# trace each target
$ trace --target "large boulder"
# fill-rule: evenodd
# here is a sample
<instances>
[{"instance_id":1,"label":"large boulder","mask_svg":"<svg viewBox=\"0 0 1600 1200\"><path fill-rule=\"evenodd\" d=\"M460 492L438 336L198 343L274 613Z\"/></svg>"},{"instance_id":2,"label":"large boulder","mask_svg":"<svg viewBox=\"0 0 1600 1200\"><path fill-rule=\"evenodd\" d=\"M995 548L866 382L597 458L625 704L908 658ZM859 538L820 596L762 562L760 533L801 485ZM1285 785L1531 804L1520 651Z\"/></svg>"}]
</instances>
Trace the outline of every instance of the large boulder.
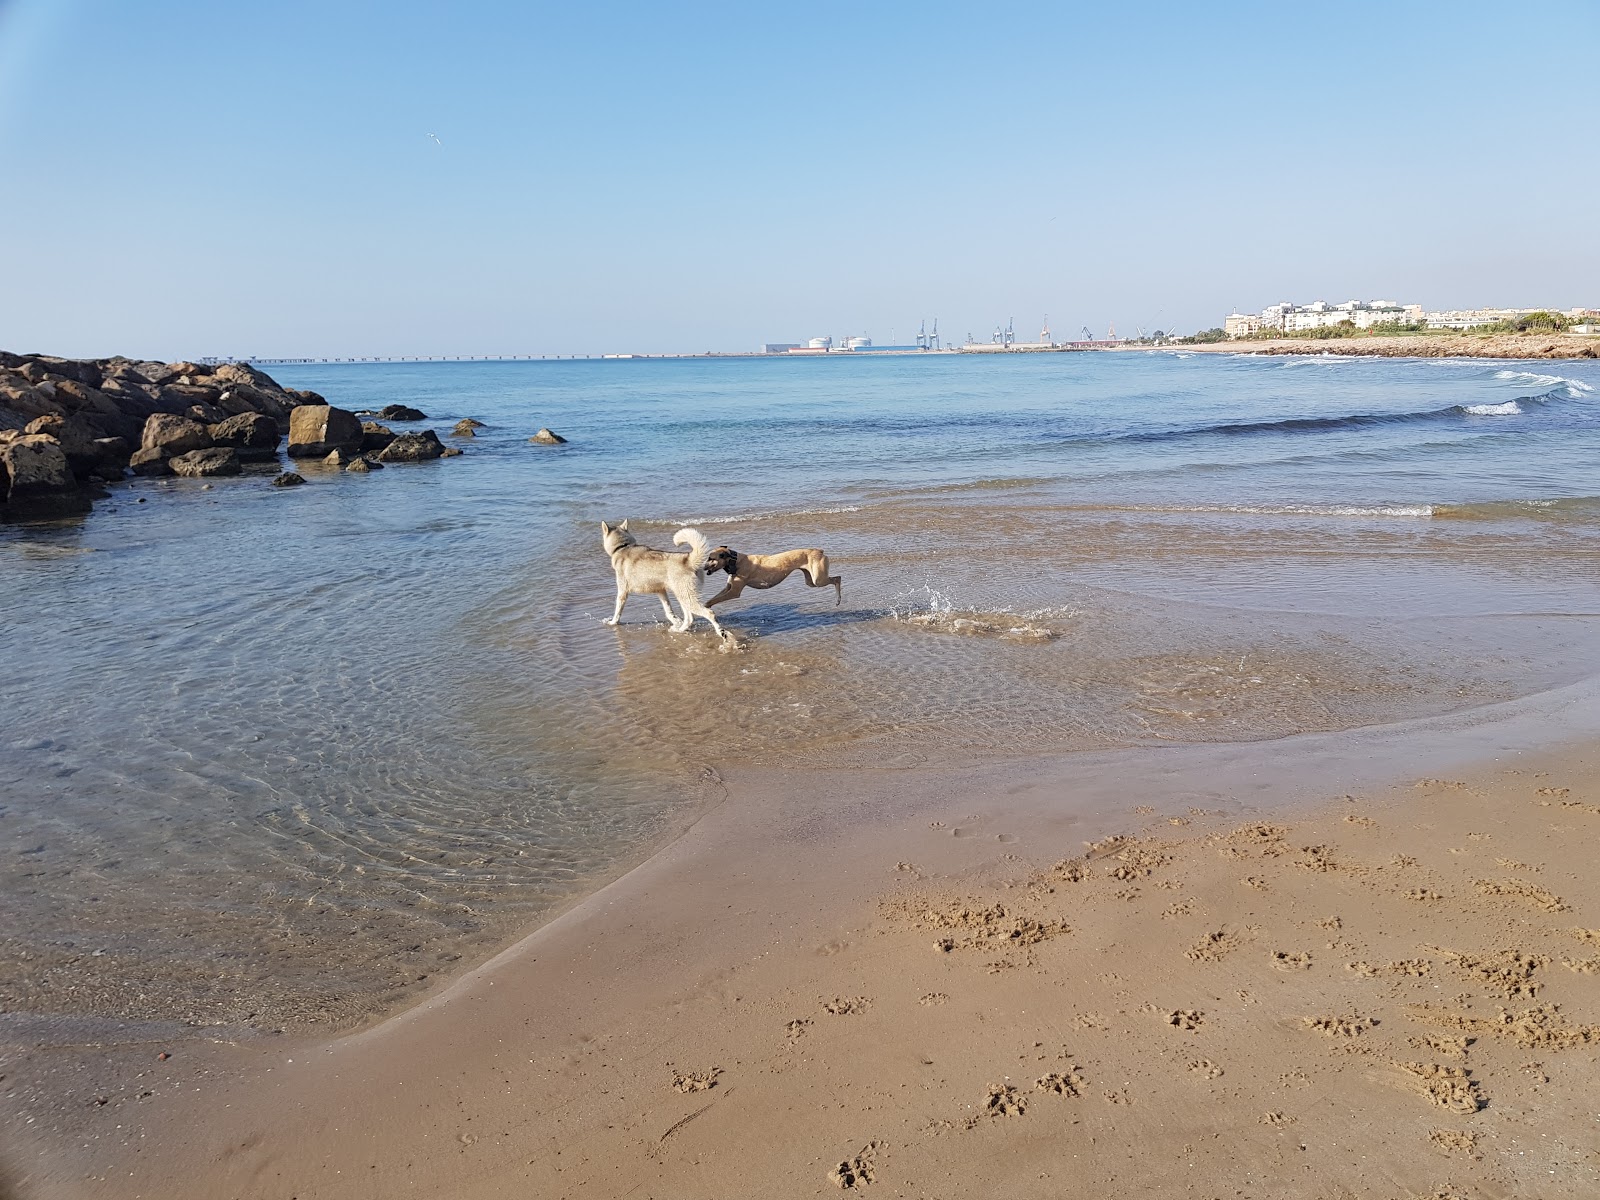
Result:
<instances>
[{"instance_id":1,"label":"large boulder","mask_svg":"<svg viewBox=\"0 0 1600 1200\"><path fill-rule=\"evenodd\" d=\"M174 365L152 362L130 363L131 372L151 385L160 385L177 378L183 372Z\"/></svg>"},{"instance_id":2,"label":"large boulder","mask_svg":"<svg viewBox=\"0 0 1600 1200\"><path fill-rule=\"evenodd\" d=\"M241 467L235 451L229 447L211 447L195 450L171 458L167 465L175 475L193 478L241 474Z\"/></svg>"},{"instance_id":3,"label":"large boulder","mask_svg":"<svg viewBox=\"0 0 1600 1200\"><path fill-rule=\"evenodd\" d=\"M569 440L547 428L540 428L534 436L530 437L529 442L552 445L564 444Z\"/></svg>"},{"instance_id":4,"label":"large boulder","mask_svg":"<svg viewBox=\"0 0 1600 1200\"><path fill-rule=\"evenodd\" d=\"M362 424L363 434L362 453L369 453L382 450L395 440L397 435L390 429L378 422L369 421Z\"/></svg>"},{"instance_id":5,"label":"large boulder","mask_svg":"<svg viewBox=\"0 0 1600 1200\"><path fill-rule=\"evenodd\" d=\"M378 414L379 419L401 421L419 421L427 419L427 415L418 409L400 404L392 404L384 407Z\"/></svg>"},{"instance_id":6,"label":"large boulder","mask_svg":"<svg viewBox=\"0 0 1600 1200\"><path fill-rule=\"evenodd\" d=\"M157 390L160 403L165 410L178 413L186 412L195 405L215 407L224 389L214 387L190 385L175 382L160 386Z\"/></svg>"},{"instance_id":7,"label":"large boulder","mask_svg":"<svg viewBox=\"0 0 1600 1200\"><path fill-rule=\"evenodd\" d=\"M98 465L101 459L101 453L95 444L94 433L80 417L51 414L32 419L24 428L25 434L42 434L53 438L62 448L74 473L80 476L85 475Z\"/></svg>"},{"instance_id":8,"label":"large boulder","mask_svg":"<svg viewBox=\"0 0 1600 1200\"><path fill-rule=\"evenodd\" d=\"M462 418L451 431L453 436L462 437L476 437L476 429L484 427L482 423L471 418Z\"/></svg>"},{"instance_id":9,"label":"large boulder","mask_svg":"<svg viewBox=\"0 0 1600 1200\"><path fill-rule=\"evenodd\" d=\"M352 413L332 406L302 405L292 409L289 416L288 455L295 458L325 457L334 450L360 450L363 440L362 425Z\"/></svg>"},{"instance_id":10,"label":"large boulder","mask_svg":"<svg viewBox=\"0 0 1600 1200\"><path fill-rule=\"evenodd\" d=\"M53 356L38 356L35 361L52 376L75 381L95 389L100 385L102 374L98 363L91 360L65 359Z\"/></svg>"},{"instance_id":11,"label":"large boulder","mask_svg":"<svg viewBox=\"0 0 1600 1200\"><path fill-rule=\"evenodd\" d=\"M430 430L417 433L402 433L374 457L381 462L413 462L437 459L443 455L444 449L436 434Z\"/></svg>"},{"instance_id":12,"label":"large boulder","mask_svg":"<svg viewBox=\"0 0 1600 1200\"><path fill-rule=\"evenodd\" d=\"M270 461L276 458L281 435L274 420L263 414L247 412L226 419L209 427L208 432L214 445L233 448L240 462Z\"/></svg>"},{"instance_id":13,"label":"large boulder","mask_svg":"<svg viewBox=\"0 0 1600 1200\"><path fill-rule=\"evenodd\" d=\"M168 457L211 446L212 440L206 426L186 416L168 413L154 413L147 419L142 433L141 448L162 450Z\"/></svg>"},{"instance_id":14,"label":"large boulder","mask_svg":"<svg viewBox=\"0 0 1600 1200\"><path fill-rule=\"evenodd\" d=\"M78 485L62 446L51 436L35 433L14 437L0 446L0 487L6 500L5 515L13 517L54 516L88 511L91 499Z\"/></svg>"}]
</instances>

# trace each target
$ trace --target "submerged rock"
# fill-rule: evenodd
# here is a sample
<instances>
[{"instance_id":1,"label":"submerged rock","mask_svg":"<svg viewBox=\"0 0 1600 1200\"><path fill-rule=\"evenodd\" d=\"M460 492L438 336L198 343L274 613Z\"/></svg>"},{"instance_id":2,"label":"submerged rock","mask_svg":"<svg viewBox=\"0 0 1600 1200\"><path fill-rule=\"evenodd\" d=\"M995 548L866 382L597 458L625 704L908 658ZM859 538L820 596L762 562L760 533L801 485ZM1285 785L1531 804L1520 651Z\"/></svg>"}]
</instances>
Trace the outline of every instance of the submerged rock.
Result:
<instances>
[{"instance_id":1,"label":"submerged rock","mask_svg":"<svg viewBox=\"0 0 1600 1200\"><path fill-rule=\"evenodd\" d=\"M364 473L383 469L383 464L375 459L364 457L358 457L345 468L346 472Z\"/></svg>"},{"instance_id":2,"label":"submerged rock","mask_svg":"<svg viewBox=\"0 0 1600 1200\"><path fill-rule=\"evenodd\" d=\"M291 487L301 485L305 483L304 477L293 471L281 473L271 481L273 487Z\"/></svg>"},{"instance_id":3,"label":"submerged rock","mask_svg":"<svg viewBox=\"0 0 1600 1200\"><path fill-rule=\"evenodd\" d=\"M391 404L380 410L378 416L384 420L407 421L419 421L427 419L427 414L415 408L399 404Z\"/></svg>"},{"instance_id":4,"label":"submerged rock","mask_svg":"<svg viewBox=\"0 0 1600 1200\"><path fill-rule=\"evenodd\" d=\"M210 447L196 450L169 459L167 464L171 471L178 476L195 478L225 475L239 475L242 469L235 451L229 447Z\"/></svg>"},{"instance_id":5,"label":"submerged rock","mask_svg":"<svg viewBox=\"0 0 1600 1200\"><path fill-rule=\"evenodd\" d=\"M546 428L540 428L536 434L530 437L529 441L534 443L555 445L556 444L566 444L568 440Z\"/></svg>"},{"instance_id":6,"label":"submerged rock","mask_svg":"<svg viewBox=\"0 0 1600 1200\"><path fill-rule=\"evenodd\" d=\"M145 476L160 476L172 474L168 463L169 456L163 451L157 448L142 448L131 455L129 465L136 475Z\"/></svg>"},{"instance_id":7,"label":"submerged rock","mask_svg":"<svg viewBox=\"0 0 1600 1200\"><path fill-rule=\"evenodd\" d=\"M291 458L324 458L334 450L358 450L363 440L362 425L352 413L332 406L322 405L307 405L294 408L290 415L287 452Z\"/></svg>"},{"instance_id":8,"label":"submerged rock","mask_svg":"<svg viewBox=\"0 0 1600 1200\"><path fill-rule=\"evenodd\" d=\"M414 462L435 459L443 456L444 448L436 435L431 430L418 433L406 433L398 435L393 441L375 456L379 462Z\"/></svg>"},{"instance_id":9,"label":"submerged rock","mask_svg":"<svg viewBox=\"0 0 1600 1200\"><path fill-rule=\"evenodd\" d=\"M453 436L464 437L476 437L475 430L484 427L483 423L467 418L458 422L451 431Z\"/></svg>"}]
</instances>

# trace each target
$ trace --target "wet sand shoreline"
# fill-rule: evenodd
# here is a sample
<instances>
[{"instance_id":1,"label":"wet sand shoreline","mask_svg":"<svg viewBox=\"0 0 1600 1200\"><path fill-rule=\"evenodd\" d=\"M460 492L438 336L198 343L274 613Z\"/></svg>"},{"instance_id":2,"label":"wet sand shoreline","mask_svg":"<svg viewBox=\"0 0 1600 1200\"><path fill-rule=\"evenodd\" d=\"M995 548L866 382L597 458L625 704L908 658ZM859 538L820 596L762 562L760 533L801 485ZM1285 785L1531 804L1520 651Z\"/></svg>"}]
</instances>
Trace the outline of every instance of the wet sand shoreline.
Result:
<instances>
[{"instance_id":1,"label":"wet sand shoreline","mask_svg":"<svg viewBox=\"0 0 1600 1200\"><path fill-rule=\"evenodd\" d=\"M1484 1032L1461 1059L1410 1044L1441 1033L1409 1014L1418 988L1473 997L1452 1016L1497 1021L1495 987L1457 978L1504 951L1538 959L1510 1010L1560 1002L1559 1029L1594 1023L1593 976L1560 965L1594 957L1565 930L1600 926L1600 897L1571 861L1592 857L1592 756L1581 714L1596 689L1584 684L1482 713L1280 742L1076 755L971 772L728 772L730 799L649 861L399 1017L348 1038L186 1047L162 1061L153 1046L106 1056L58 1051L12 1058L7 1087L36 1141L9 1148L27 1196L679 1195L832 1194L840 1164L901 1194L959 1195L1001 1183L1024 1194L1056 1194L1064 1173L1145 1194L1187 1195L1186 1172L1254 1194L1310 1195L1312 1177L1341 1169L1342 1103L1360 1108L1375 1180L1414 1195L1444 1179L1463 1196L1491 1195L1520 1169L1484 1152L1516 1134L1513 1107L1560 1129L1589 1103L1571 1085L1595 1056L1587 1042L1535 1055ZM1379 1022L1327 1038L1300 1018ZM1221 1132L1250 1144L1242 1159L1201 1143ZM1504 877L1533 889L1490 894L1475 884ZM1544 1084L1521 1072L1521 1060L1547 1062ZM1215 933L1227 955L1188 954ZM1558 842L1529 819L1564 826ZM1420 976L1387 968L1427 960Z\"/></svg>"}]
</instances>

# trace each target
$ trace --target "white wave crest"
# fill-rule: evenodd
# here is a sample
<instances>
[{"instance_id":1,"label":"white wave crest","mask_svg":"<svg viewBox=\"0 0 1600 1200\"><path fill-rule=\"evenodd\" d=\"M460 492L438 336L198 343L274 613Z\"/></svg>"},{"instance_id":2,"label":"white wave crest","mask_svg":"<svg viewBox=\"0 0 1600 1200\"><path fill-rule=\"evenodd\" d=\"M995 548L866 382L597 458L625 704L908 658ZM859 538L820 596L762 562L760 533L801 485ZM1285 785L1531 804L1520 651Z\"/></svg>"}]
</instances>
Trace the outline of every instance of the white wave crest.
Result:
<instances>
[{"instance_id":1,"label":"white wave crest","mask_svg":"<svg viewBox=\"0 0 1600 1200\"><path fill-rule=\"evenodd\" d=\"M1583 381L1560 376L1533 372L1502 369L1496 371L1493 377L1497 379L1523 381L1548 389L1560 385L1565 386L1571 393L1588 393L1594 391L1593 386Z\"/></svg>"},{"instance_id":2,"label":"white wave crest","mask_svg":"<svg viewBox=\"0 0 1600 1200\"><path fill-rule=\"evenodd\" d=\"M1490 416L1519 415L1524 411L1516 401L1510 401L1499 404L1484 404L1465 406L1463 410L1466 414L1478 416Z\"/></svg>"},{"instance_id":3,"label":"white wave crest","mask_svg":"<svg viewBox=\"0 0 1600 1200\"><path fill-rule=\"evenodd\" d=\"M1146 511L1203 514L1209 513L1278 516L1389 517L1425 518L1434 516L1434 506L1426 504L1398 505L1283 504L1276 505L1207 505L1141 508L1129 505L1121 511Z\"/></svg>"},{"instance_id":4,"label":"white wave crest","mask_svg":"<svg viewBox=\"0 0 1600 1200\"><path fill-rule=\"evenodd\" d=\"M845 505L832 507L754 512L720 516L705 516L683 520L646 518L639 520L640 524L655 526L671 526L688 525L692 526L733 524L780 520L799 517L860 512L860 505Z\"/></svg>"}]
</instances>

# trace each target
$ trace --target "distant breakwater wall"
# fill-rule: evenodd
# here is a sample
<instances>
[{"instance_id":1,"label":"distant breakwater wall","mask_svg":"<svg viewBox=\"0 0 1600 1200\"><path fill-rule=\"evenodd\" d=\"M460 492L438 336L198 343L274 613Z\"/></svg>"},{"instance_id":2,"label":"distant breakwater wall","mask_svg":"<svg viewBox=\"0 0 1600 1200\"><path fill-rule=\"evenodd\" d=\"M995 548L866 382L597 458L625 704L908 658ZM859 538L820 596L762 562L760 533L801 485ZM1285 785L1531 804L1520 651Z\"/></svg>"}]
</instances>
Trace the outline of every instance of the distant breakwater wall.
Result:
<instances>
[{"instance_id":1,"label":"distant breakwater wall","mask_svg":"<svg viewBox=\"0 0 1600 1200\"><path fill-rule=\"evenodd\" d=\"M355 470L376 470L386 462L413 462L460 455L461 449L445 446L432 431L396 433L386 426L332 406L318 393L286 388L250 364L161 363L120 358L81 360L0 352L0 520L50 519L86 512L108 487L134 474L200 477L240 475L248 464L276 464L285 437L289 458L319 458ZM426 419L419 411L394 404L378 415L398 422ZM279 481L300 482L291 473Z\"/></svg>"}]
</instances>

